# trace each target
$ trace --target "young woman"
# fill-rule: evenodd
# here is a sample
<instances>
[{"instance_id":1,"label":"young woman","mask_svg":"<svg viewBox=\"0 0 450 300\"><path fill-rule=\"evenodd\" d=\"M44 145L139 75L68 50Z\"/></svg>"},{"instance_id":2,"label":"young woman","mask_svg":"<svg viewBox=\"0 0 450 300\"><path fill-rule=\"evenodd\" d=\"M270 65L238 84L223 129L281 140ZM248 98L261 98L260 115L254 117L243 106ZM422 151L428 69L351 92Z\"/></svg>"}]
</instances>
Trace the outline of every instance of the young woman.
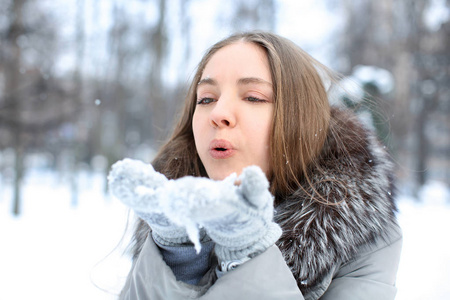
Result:
<instances>
[{"instance_id":1,"label":"young woman","mask_svg":"<svg viewBox=\"0 0 450 300\"><path fill-rule=\"evenodd\" d=\"M184 109L172 136L162 148L151 165L143 166L129 160L118 163L111 172L110 186L114 194L135 210L141 218L136 228L133 265L121 295L123 299L395 299L395 282L401 247L402 236L395 217L393 170L388 155L373 133L364 127L352 113L341 109L330 107L323 77L332 83L336 81L332 73L289 40L268 32L250 32L233 35L214 45L202 59L189 90ZM136 191L138 186L147 188L147 194Z\"/></svg>"}]
</instances>

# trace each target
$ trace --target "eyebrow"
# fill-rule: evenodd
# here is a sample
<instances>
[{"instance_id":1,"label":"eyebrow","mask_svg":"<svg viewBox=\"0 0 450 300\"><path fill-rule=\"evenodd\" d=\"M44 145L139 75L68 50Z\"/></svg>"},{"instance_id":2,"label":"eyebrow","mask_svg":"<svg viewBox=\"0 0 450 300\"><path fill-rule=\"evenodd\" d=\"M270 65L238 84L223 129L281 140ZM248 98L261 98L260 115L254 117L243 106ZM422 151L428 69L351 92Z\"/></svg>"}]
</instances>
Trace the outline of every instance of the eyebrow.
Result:
<instances>
[{"instance_id":1,"label":"eyebrow","mask_svg":"<svg viewBox=\"0 0 450 300\"><path fill-rule=\"evenodd\" d=\"M197 85L199 86L202 85L218 85L218 84L216 80L209 77L207 77L205 78L200 80Z\"/></svg>"},{"instance_id":2,"label":"eyebrow","mask_svg":"<svg viewBox=\"0 0 450 300\"><path fill-rule=\"evenodd\" d=\"M255 77L245 77L247 78L242 78L237 81L238 86L239 85L256 84L261 84L268 85L271 87L272 87L272 83L265 80L261 78Z\"/></svg>"},{"instance_id":3,"label":"eyebrow","mask_svg":"<svg viewBox=\"0 0 450 300\"><path fill-rule=\"evenodd\" d=\"M272 83L265 80L261 78L255 77L244 77L246 78L241 78L237 80L237 84L240 85L257 84L261 84L268 85L272 87ZM205 78L200 80L197 85L199 86L202 85L211 85L215 86L219 84L216 80L209 77Z\"/></svg>"}]
</instances>

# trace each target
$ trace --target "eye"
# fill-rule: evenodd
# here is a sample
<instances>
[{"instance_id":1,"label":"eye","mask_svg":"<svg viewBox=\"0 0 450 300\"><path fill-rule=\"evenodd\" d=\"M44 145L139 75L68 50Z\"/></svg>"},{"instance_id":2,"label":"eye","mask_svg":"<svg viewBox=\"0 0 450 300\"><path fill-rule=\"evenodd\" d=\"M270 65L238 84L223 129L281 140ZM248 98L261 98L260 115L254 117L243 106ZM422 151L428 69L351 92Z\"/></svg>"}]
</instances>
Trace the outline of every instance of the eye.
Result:
<instances>
[{"instance_id":1,"label":"eye","mask_svg":"<svg viewBox=\"0 0 450 300\"><path fill-rule=\"evenodd\" d=\"M205 105L209 104L216 101L215 100L215 99L208 97L204 97L197 100L197 102L198 105Z\"/></svg>"},{"instance_id":2,"label":"eye","mask_svg":"<svg viewBox=\"0 0 450 300\"><path fill-rule=\"evenodd\" d=\"M267 101L266 100L255 97L249 97L245 98L247 101L255 103L258 103L269 102Z\"/></svg>"}]
</instances>

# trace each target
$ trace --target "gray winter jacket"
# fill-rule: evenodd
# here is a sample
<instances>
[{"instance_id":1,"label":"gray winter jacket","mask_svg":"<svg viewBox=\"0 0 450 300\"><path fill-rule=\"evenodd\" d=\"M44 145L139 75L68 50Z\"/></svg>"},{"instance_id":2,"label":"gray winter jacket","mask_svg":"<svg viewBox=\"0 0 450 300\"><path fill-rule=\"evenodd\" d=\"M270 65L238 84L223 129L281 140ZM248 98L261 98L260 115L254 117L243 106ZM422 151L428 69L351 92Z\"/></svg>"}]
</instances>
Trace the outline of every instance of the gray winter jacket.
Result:
<instances>
[{"instance_id":1,"label":"gray winter jacket","mask_svg":"<svg viewBox=\"0 0 450 300\"><path fill-rule=\"evenodd\" d=\"M396 220L395 189L393 185L393 166L386 152L372 133L361 125L356 118L344 111L333 109L331 123L326 143L318 159L320 172L313 171L309 179L313 187L306 183L294 193L276 203L275 220L283 230L282 236L273 247L218 279L214 277L214 264L202 280L202 286L190 286L176 280L171 270L164 262L159 251L148 234L150 229L142 220L136 232L135 260L120 299L259 299L330 299L337 300L368 299L381 300L394 299L396 293L395 282L401 249L402 235ZM324 196L323 203L310 198L317 193Z\"/></svg>"},{"instance_id":2,"label":"gray winter jacket","mask_svg":"<svg viewBox=\"0 0 450 300\"><path fill-rule=\"evenodd\" d=\"M275 246L223 276L215 281L214 271L215 265L211 266L211 271L206 274L202 280L203 284L199 286L192 286L177 280L171 270L164 261L150 234L145 242L144 246L129 275L120 299L127 300L147 299L162 300L192 299L215 300L227 299L258 300L274 299L292 300L305 299L298 287L291 271L285 262L280 250ZM339 300L366 299L371 300L394 299L396 293L395 282L401 248L401 233L398 227L389 229L388 239L380 239L374 244L362 250L357 257L348 262L335 265L329 273L329 279L318 289L325 291L321 299Z\"/></svg>"}]
</instances>

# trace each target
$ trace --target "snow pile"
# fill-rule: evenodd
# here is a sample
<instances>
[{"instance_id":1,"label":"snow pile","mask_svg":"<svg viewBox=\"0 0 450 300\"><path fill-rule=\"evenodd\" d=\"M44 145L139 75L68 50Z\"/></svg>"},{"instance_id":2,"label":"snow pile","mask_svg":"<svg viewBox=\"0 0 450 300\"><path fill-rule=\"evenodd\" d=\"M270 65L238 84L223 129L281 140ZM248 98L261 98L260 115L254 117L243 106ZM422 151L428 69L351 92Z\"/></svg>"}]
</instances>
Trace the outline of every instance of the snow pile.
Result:
<instances>
[{"instance_id":1,"label":"snow pile","mask_svg":"<svg viewBox=\"0 0 450 300\"><path fill-rule=\"evenodd\" d=\"M450 276L450 239L447 232L450 227L450 206L449 189L443 183L431 182L422 188L419 193L420 201L413 198L401 197L399 203L399 212L398 219L403 231L403 247L397 279L398 294L396 300L425 299L450 299L450 287L448 283Z\"/></svg>"},{"instance_id":2,"label":"snow pile","mask_svg":"<svg viewBox=\"0 0 450 300\"><path fill-rule=\"evenodd\" d=\"M430 181L420 190L418 194L420 202L433 206L438 206L443 205L450 204L450 191L443 182L436 181Z\"/></svg>"},{"instance_id":3,"label":"snow pile","mask_svg":"<svg viewBox=\"0 0 450 300\"><path fill-rule=\"evenodd\" d=\"M11 200L12 188L0 180L0 274L0 299L16 300L39 299L88 299L109 300L116 299L130 267L130 261L127 256L122 255L128 242L130 232L126 230L129 212L123 205L104 196L102 192L105 184L104 175L98 174L81 174L78 179L79 186L78 205L74 207L68 182L57 174L41 171L31 173L25 178L23 191L22 214L18 217L13 217L10 213L12 209Z\"/></svg>"}]
</instances>

